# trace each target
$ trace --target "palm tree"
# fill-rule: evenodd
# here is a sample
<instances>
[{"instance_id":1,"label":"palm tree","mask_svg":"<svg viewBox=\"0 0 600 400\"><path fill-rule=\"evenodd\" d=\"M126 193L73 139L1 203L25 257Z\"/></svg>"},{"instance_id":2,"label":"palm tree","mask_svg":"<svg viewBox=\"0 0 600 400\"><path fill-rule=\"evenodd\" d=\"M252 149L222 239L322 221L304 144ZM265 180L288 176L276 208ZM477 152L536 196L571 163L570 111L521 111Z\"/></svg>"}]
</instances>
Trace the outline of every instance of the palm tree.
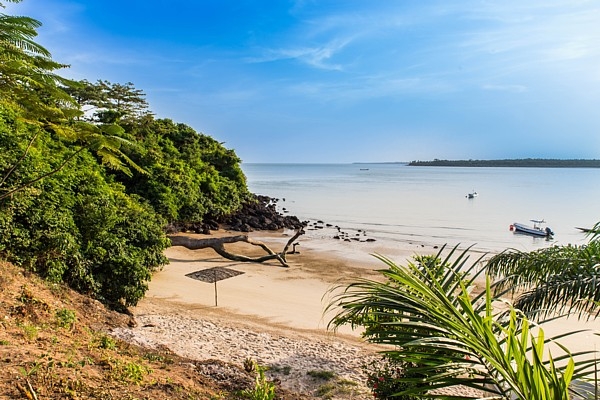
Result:
<instances>
[{"instance_id":1,"label":"palm tree","mask_svg":"<svg viewBox=\"0 0 600 400\"><path fill-rule=\"evenodd\" d=\"M346 323L365 327L365 338L371 342L390 346L390 350L384 352L386 358L394 360L412 372L394 379L407 384L404 390L387 394L391 396L418 396L398 398L419 398L426 395L441 398L470 398L465 396L455 397L432 391L461 385L487 392L490 399L569 399L568 388L572 379L584 376L595 360L584 358L593 352L566 353L554 358L545 354L545 344L556 339L545 339L542 328L534 335L529 321L521 312L509 305L503 309L493 295L496 285L487 277L485 291L472 298L470 292L474 280L486 272L485 267L476 272L482 258L468 265L468 250L458 255L455 247L442 262L442 249L435 258L415 257L416 262L401 268L385 257L376 256L389 267L381 272L386 281L361 280L346 287L341 293L335 296L329 307L339 310L329 326L335 328Z\"/></svg>"},{"instance_id":2,"label":"palm tree","mask_svg":"<svg viewBox=\"0 0 600 400\"><path fill-rule=\"evenodd\" d=\"M522 293L515 299L515 306L532 317L544 318L556 312L561 313L567 312L576 314L579 318L583 317L590 318L599 316L600 309L600 223L597 223L589 232L590 241L585 245L577 246L573 245L555 246L530 252L523 252L516 250L508 250L491 258L487 265L488 271L493 278L503 278L503 284L497 288L512 288Z\"/></svg>"},{"instance_id":3,"label":"palm tree","mask_svg":"<svg viewBox=\"0 0 600 400\"><path fill-rule=\"evenodd\" d=\"M13 54L20 56L19 52L25 52L32 55L37 55L49 58L51 57L50 52L32 39L38 35L36 29L41 26L41 22L32 18L24 16L12 16L4 14L0 14L0 43L4 53L13 51ZM22 2L20 0L9 0L9 2L16 3ZM4 4L0 3L0 7L5 8Z\"/></svg>"},{"instance_id":4,"label":"palm tree","mask_svg":"<svg viewBox=\"0 0 600 400\"><path fill-rule=\"evenodd\" d=\"M128 165L139 172L145 172L121 151L121 146L132 144L121 137L123 128L115 124L96 125L74 120L83 113L77 102L65 89L82 85L57 75L54 71L68 66L53 61L49 51L34 41L41 22L29 17L0 14L0 107L4 109L14 109L17 113L20 121L33 126L32 135L23 147L23 152L13 165L0 175L0 201L58 171L82 151L91 150L97 154L102 164L131 175ZM75 146L73 152L54 169L29 181L12 183L10 187L3 188L9 181L9 177L14 173L36 143L37 138L42 129L53 133L57 139L71 141ZM8 0L16 4L22 0ZM0 8L5 6L0 1Z\"/></svg>"}]
</instances>

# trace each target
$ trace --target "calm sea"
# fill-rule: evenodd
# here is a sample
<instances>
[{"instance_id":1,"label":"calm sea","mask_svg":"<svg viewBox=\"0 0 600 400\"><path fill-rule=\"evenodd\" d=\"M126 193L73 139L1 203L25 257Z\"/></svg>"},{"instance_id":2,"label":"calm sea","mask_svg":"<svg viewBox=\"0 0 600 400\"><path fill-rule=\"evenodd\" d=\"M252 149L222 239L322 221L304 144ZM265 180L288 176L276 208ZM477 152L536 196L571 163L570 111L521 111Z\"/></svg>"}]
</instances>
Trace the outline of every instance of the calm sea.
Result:
<instances>
[{"instance_id":1,"label":"calm sea","mask_svg":"<svg viewBox=\"0 0 600 400\"><path fill-rule=\"evenodd\" d=\"M313 222L320 220L363 238L372 238L379 241L473 246L483 251L500 251L507 248L515 248L528 251L557 244L584 244L588 239L575 227L590 227L600 220L600 169L546 168L485 168L411 167L404 164L251 164L244 163L242 167L248 179L248 186L252 192L280 199L278 206L279 210ZM551 240L512 233L509 228L513 222L529 223L530 219L544 219L555 234ZM335 228L307 230L307 236L330 238L337 233ZM465 196L475 190L479 195L471 200Z\"/></svg>"}]
</instances>

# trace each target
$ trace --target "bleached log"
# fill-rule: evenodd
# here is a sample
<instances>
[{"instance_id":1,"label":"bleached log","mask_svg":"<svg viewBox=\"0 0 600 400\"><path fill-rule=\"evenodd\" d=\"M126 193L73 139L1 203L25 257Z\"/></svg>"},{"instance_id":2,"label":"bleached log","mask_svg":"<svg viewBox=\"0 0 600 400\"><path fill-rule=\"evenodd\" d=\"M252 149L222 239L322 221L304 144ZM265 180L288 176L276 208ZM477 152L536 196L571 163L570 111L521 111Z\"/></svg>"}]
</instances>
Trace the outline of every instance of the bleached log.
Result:
<instances>
[{"instance_id":1,"label":"bleached log","mask_svg":"<svg viewBox=\"0 0 600 400\"><path fill-rule=\"evenodd\" d=\"M287 243L282 251L277 253L272 250L263 242L254 240L245 235L240 235L215 238L192 238L185 236L170 235L168 236L171 241L172 246L181 246L191 250L196 250L200 249L211 248L221 256L232 261L247 262L255 262L260 263L274 259L278 261L285 267L290 267L287 263L286 256L290 246L300 235L304 234L304 229L298 229L293 237ZM233 253L226 250L224 245L237 242L243 242L260 247L268 254L260 257L250 257Z\"/></svg>"}]
</instances>

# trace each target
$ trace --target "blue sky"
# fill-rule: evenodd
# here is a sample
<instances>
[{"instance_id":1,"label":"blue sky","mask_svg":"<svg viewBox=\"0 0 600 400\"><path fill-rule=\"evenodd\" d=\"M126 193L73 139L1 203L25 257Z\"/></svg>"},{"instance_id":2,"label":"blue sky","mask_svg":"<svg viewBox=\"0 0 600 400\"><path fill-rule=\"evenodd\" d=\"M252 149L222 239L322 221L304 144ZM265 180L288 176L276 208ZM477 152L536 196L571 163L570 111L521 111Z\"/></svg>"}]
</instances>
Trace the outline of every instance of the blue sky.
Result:
<instances>
[{"instance_id":1,"label":"blue sky","mask_svg":"<svg viewBox=\"0 0 600 400\"><path fill-rule=\"evenodd\" d=\"M431 1L394 0L269 1L251 0L147 1L129 0L26 0L7 7L5 13L31 16L43 22L38 41L51 51L55 60L71 65L61 75L92 81L103 79L116 83L131 82L145 93L155 116L187 124L233 148L244 162L337 162L400 161L442 159L549 158L600 158L600 2L575 0Z\"/></svg>"}]
</instances>

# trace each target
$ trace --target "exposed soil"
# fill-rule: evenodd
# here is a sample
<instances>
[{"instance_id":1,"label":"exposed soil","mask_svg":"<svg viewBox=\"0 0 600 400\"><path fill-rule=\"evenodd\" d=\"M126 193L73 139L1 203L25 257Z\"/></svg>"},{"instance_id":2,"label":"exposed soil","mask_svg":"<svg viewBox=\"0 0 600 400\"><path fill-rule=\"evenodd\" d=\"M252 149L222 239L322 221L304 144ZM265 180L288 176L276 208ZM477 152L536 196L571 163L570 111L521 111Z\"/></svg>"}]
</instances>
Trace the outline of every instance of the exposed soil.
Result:
<instances>
[{"instance_id":1,"label":"exposed soil","mask_svg":"<svg viewBox=\"0 0 600 400\"><path fill-rule=\"evenodd\" d=\"M242 399L241 390L255 388L255 373L244 370L243 365L235 365L216 360L193 360L178 356L165 348L149 350L114 338L110 333L111 329L136 325L131 317L108 310L100 303L60 285L50 284L6 262L0 262L0 398L13 399L101 399L105 400L138 399ZM307 397L286 391L277 387L277 398L299 400Z\"/></svg>"}]
</instances>

